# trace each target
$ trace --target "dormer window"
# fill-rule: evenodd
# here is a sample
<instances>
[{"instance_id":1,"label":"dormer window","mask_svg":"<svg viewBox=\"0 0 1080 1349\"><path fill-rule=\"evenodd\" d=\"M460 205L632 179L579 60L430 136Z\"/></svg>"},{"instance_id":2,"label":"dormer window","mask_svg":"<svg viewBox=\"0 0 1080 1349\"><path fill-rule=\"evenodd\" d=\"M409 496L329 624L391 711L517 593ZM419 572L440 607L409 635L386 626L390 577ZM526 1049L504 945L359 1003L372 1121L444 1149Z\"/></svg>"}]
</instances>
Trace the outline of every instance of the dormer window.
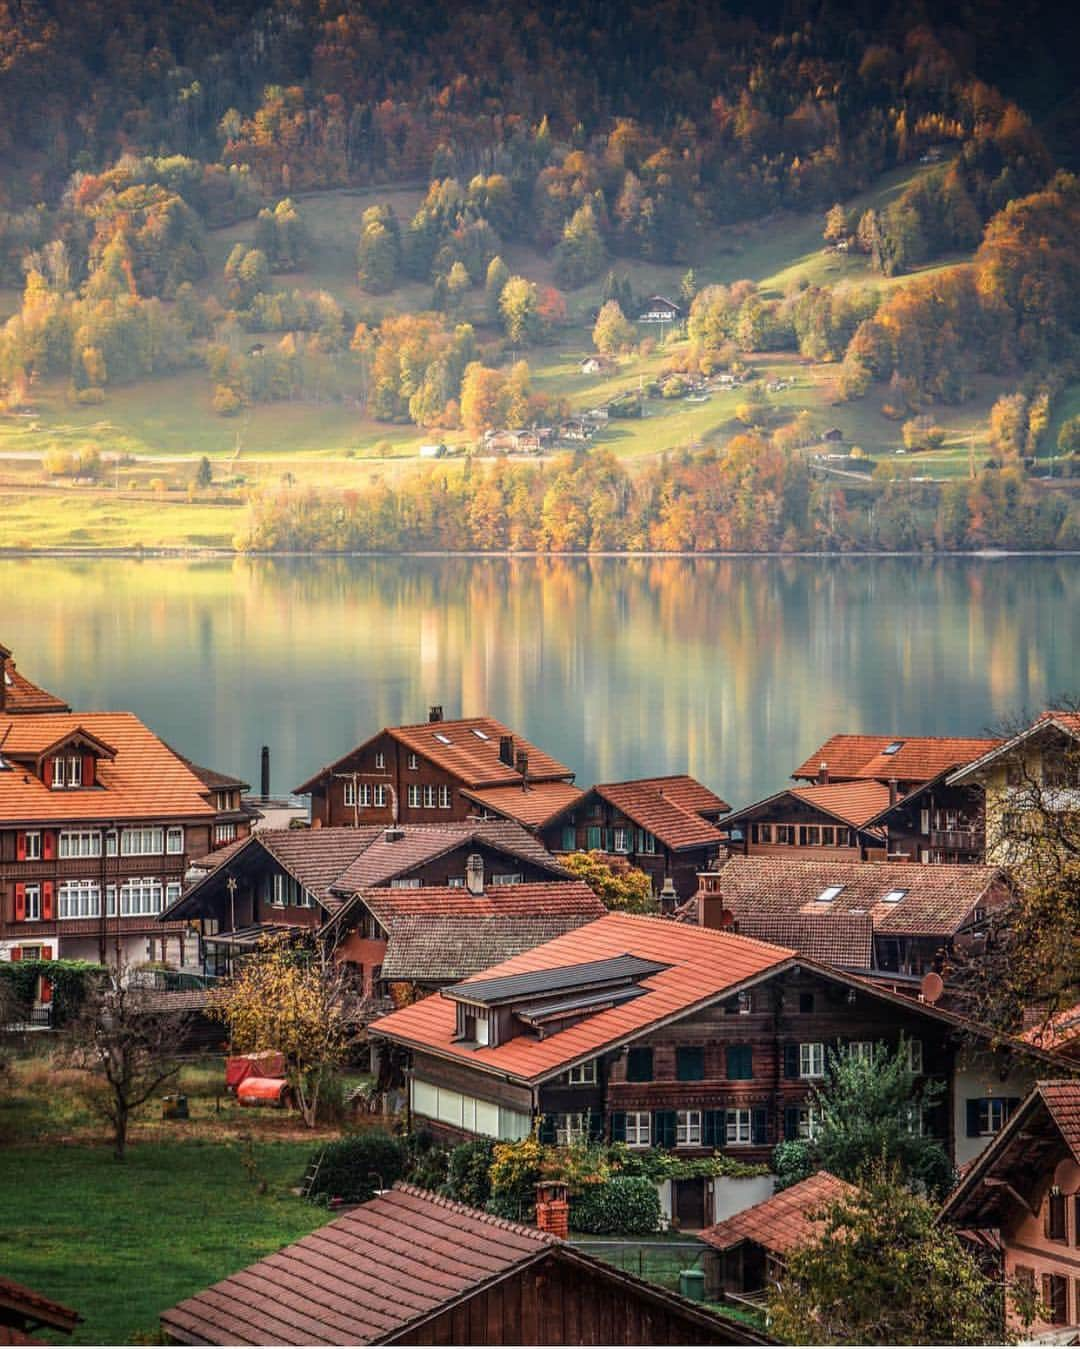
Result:
<instances>
[{"instance_id":1,"label":"dormer window","mask_svg":"<svg viewBox=\"0 0 1080 1349\"><path fill-rule=\"evenodd\" d=\"M83 760L81 755L58 755L52 759L52 765L51 788L56 789L65 789L78 788L83 785Z\"/></svg>"}]
</instances>

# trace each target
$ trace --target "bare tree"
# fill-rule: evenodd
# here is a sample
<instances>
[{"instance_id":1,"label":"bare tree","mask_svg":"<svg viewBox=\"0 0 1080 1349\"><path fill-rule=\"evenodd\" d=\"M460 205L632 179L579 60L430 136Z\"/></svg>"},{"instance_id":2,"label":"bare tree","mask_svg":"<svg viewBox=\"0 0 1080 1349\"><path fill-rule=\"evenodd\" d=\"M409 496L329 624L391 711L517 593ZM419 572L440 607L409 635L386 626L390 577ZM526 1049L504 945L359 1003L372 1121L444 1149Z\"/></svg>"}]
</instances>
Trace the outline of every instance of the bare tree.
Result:
<instances>
[{"instance_id":1,"label":"bare tree","mask_svg":"<svg viewBox=\"0 0 1080 1349\"><path fill-rule=\"evenodd\" d=\"M84 1004L70 1031L71 1063L94 1077L94 1089L90 1094L91 1104L112 1129L114 1154L118 1160L124 1160L132 1115L179 1072L180 1064L176 1056L184 1037L188 1016L167 1006L167 994L130 983L123 967L89 986Z\"/></svg>"}]
</instances>

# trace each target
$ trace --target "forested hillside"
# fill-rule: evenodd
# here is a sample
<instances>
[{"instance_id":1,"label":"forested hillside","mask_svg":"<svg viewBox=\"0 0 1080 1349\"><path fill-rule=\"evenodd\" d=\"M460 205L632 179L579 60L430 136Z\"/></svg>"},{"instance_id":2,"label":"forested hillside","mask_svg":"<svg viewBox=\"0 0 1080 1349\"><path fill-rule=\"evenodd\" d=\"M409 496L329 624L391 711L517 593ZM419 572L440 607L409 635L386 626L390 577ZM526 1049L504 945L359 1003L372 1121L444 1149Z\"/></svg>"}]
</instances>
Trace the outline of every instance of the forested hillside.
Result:
<instances>
[{"instance_id":1,"label":"forested hillside","mask_svg":"<svg viewBox=\"0 0 1080 1349\"><path fill-rule=\"evenodd\" d=\"M732 548L1074 546L1080 535L1080 423L1074 379L1080 312L1080 186L1072 175L1077 94L1059 48L1061 18L1036 5L959 15L953 7L905 8L659 3L399 5L332 0L29 3L0 7L0 275L8 316L0 335L0 492L9 524L0 546L103 540L70 522L111 492L112 543L144 543L145 503L166 503L208 520L149 541L305 547ZM585 493L585 525L569 529L555 480ZM453 452L436 470L406 465L423 441ZM832 421L846 451L840 468L818 453ZM526 446L538 463L492 467L485 461ZM658 297L674 306L668 326L644 319ZM594 403L606 415L579 437L577 418ZM577 368L591 351L600 357L590 380Z\"/></svg>"}]
</instances>

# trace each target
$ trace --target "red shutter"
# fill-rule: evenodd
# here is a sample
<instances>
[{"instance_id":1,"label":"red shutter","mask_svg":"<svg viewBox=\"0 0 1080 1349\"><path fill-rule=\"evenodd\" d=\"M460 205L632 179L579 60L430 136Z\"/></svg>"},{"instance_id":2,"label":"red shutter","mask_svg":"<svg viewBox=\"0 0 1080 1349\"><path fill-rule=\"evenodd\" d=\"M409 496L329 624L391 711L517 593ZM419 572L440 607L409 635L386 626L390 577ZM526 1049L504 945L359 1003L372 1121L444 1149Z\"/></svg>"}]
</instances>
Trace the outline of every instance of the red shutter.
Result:
<instances>
[{"instance_id":1,"label":"red shutter","mask_svg":"<svg viewBox=\"0 0 1080 1349\"><path fill-rule=\"evenodd\" d=\"M46 830L43 834L43 857L46 861L55 859L56 845L56 832L52 830Z\"/></svg>"},{"instance_id":2,"label":"red shutter","mask_svg":"<svg viewBox=\"0 0 1080 1349\"><path fill-rule=\"evenodd\" d=\"M14 947L11 951L11 961L16 962L21 961L22 957L22 951L21 947Z\"/></svg>"},{"instance_id":3,"label":"red shutter","mask_svg":"<svg viewBox=\"0 0 1080 1349\"><path fill-rule=\"evenodd\" d=\"M91 787L95 785L95 770L96 762L93 756L84 754L82 758L82 785L85 787Z\"/></svg>"},{"instance_id":4,"label":"red shutter","mask_svg":"<svg viewBox=\"0 0 1080 1349\"><path fill-rule=\"evenodd\" d=\"M25 884L17 883L15 887L14 910L14 920L17 922L25 921L26 917Z\"/></svg>"},{"instance_id":5,"label":"red shutter","mask_svg":"<svg viewBox=\"0 0 1080 1349\"><path fill-rule=\"evenodd\" d=\"M43 975L40 978L39 1002L42 1004L47 1004L51 1003L53 990L51 980ZM46 947L43 950L43 959L51 959L51 953L50 948Z\"/></svg>"},{"instance_id":6,"label":"red shutter","mask_svg":"<svg viewBox=\"0 0 1080 1349\"><path fill-rule=\"evenodd\" d=\"M16 852L18 861L25 861L27 849L26 842L26 835L25 831L18 831L16 841Z\"/></svg>"},{"instance_id":7,"label":"red shutter","mask_svg":"<svg viewBox=\"0 0 1080 1349\"><path fill-rule=\"evenodd\" d=\"M53 920L53 905L54 883L48 880L42 883L42 920Z\"/></svg>"}]
</instances>

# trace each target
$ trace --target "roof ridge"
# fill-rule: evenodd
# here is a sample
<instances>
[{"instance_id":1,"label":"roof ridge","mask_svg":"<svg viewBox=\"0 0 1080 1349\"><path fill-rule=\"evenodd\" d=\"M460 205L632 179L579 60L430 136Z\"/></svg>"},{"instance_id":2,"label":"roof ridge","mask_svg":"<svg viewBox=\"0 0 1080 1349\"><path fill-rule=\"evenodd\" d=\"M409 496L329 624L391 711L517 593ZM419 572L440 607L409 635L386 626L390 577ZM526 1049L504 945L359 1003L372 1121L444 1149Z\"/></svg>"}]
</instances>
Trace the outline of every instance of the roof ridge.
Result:
<instances>
[{"instance_id":1,"label":"roof ridge","mask_svg":"<svg viewBox=\"0 0 1080 1349\"><path fill-rule=\"evenodd\" d=\"M394 1183L390 1193L403 1193L435 1205L448 1211L479 1219L495 1229L513 1232L528 1237L539 1244L562 1245L563 1241L552 1233L507 1219L401 1180Z\"/></svg>"}]
</instances>

